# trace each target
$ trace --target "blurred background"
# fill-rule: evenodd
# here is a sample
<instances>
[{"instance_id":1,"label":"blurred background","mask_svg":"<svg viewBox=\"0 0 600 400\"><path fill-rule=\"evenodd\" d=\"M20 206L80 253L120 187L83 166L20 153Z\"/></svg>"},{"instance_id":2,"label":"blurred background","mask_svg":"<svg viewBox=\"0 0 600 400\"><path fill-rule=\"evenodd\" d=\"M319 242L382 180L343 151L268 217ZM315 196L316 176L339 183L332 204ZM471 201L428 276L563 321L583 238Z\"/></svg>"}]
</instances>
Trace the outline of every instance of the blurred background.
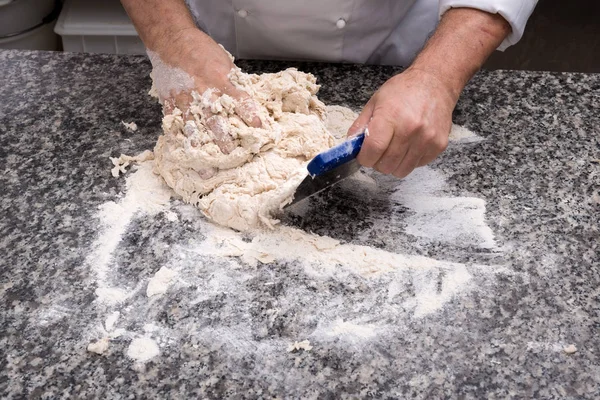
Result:
<instances>
[{"instance_id":1,"label":"blurred background","mask_svg":"<svg viewBox=\"0 0 600 400\"><path fill-rule=\"evenodd\" d=\"M118 0L0 0L0 48L49 50L123 54L145 54L145 50L124 10ZM516 45L503 52L495 52L485 65L486 69L508 69L583 72L600 72L600 0L540 0L529 22L523 39Z\"/></svg>"}]
</instances>

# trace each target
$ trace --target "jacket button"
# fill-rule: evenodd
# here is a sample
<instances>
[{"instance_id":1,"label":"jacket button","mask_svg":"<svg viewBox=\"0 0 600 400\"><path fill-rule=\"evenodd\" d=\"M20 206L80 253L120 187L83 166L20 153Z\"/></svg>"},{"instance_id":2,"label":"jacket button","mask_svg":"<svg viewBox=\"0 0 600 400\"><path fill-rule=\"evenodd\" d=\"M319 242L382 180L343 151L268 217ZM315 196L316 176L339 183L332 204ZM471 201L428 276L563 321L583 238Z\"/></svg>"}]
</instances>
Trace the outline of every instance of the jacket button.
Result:
<instances>
[{"instance_id":1,"label":"jacket button","mask_svg":"<svg viewBox=\"0 0 600 400\"><path fill-rule=\"evenodd\" d=\"M242 18L246 18L248 16L248 12L246 10L242 9L241 9L237 11L238 16Z\"/></svg>"},{"instance_id":2,"label":"jacket button","mask_svg":"<svg viewBox=\"0 0 600 400\"><path fill-rule=\"evenodd\" d=\"M336 23L337 28L339 29L343 29L346 25L346 21L342 18L340 18Z\"/></svg>"}]
</instances>

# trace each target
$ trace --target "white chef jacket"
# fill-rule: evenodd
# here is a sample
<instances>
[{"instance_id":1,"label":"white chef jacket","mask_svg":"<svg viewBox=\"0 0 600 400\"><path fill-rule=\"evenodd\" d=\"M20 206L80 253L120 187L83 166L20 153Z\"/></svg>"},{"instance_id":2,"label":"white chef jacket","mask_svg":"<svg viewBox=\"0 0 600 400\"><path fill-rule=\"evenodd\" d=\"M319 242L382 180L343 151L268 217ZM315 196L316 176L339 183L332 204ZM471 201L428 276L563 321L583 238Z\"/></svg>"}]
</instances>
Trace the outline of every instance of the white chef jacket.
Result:
<instances>
[{"instance_id":1,"label":"white chef jacket","mask_svg":"<svg viewBox=\"0 0 600 400\"><path fill-rule=\"evenodd\" d=\"M502 15L511 25L513 31L500 46L501 51L519 41L523 33L526 23L538 0L186 0L198 26L223 46L237 58L306 60L396 65L409 65L435 28L442 14L450 8L468 7Z\"/></svg>"}]
</instances>

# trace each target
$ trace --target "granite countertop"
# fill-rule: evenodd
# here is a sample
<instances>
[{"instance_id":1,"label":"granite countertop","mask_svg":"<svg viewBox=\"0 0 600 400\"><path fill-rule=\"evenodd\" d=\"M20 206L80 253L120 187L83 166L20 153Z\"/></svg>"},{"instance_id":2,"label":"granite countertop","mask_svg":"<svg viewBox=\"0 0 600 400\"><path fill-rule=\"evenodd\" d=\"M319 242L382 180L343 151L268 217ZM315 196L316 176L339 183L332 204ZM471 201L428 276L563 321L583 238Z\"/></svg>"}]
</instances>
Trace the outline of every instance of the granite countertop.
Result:
<instances>
[{"instance_id":1,"label":"granite countertop","mask_svg":"<svg viewBox=\"0 0 600 400\"><path fill-rule=\"evenodd\" d=\"M372 173L376 187L341 185L312 200L308 212L284 216L283 223L341 240L346 245L365 245L392 254L418 255L446 263L430 270L408 269L368 277L344 266L327 274L314 272L302 259L249 266L241 260L219 260L191 250L206 237L200 213L176 200L170 201L176 220L163 213L135 216L113 245L104 280L128 290L126 299L109 305L98 300L96 290L101 285L90 255L101 234L97 207L123 198L126 179L111 177L109 157L151 149L160 133L161 108L148 95L150 66L145 57L11 51L0 52L0 358L0 392L4 398L345 398L532 398L598 398L600 394L600 164L600 75L584 74L496 71L479 73L465 89L453 117L480 138L453 142L439 160L402 182ZM378 86L399 69L388 67L247 61L240 66L253 72L276 71L291 64L315 74L322 85L321 99L358 110ZM161 266L179 269L179 280L162 296L146 298L145 285ZM160 353L147 361L133 360L126 354L134 338L151 338ZM88 344L117 326L120 330L102 356L86 351ZM287 352L288 344L308 339L313 349ZM120 121L135 121L140 129L130 133ZM563 351L569 344L576 347L574 354Z\"/></svg>"}]
</instances>

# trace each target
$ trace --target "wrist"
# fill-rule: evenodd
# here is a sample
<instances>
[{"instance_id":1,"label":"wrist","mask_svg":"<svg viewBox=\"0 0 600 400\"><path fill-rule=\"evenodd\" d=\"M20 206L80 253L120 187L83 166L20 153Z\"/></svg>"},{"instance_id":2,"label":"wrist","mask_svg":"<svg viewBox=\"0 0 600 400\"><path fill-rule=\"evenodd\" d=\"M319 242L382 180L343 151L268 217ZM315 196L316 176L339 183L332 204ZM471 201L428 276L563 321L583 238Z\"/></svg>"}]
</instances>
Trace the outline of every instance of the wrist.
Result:
<instances>
[{"instance_id":1,"label":"wrist","mask_svg":"<svg viewBox=\"0 0 600 400\"><path fill-rule=\"evenodd\" d=\"M437 87L446 92L450 99L455 103L457 102L460 95L470 77L458 71L454 71L434 61L425 58L415 61L405 72L413 71L426 76L426 78L435 82Z\"/></svg>"},{"instance_id":2,"label":"wrist","mask_svg":"<svg viewBox=\"0 0 600 400\"><path fill-rule=\"evenodd\" d=\"M185 54L188 47L191 43L201 45L203 39L201 34L202 32L194 26L189 27L171 28L162 32L156 36L155 40L148 44L148 48L153 51L166 58L170 58L178 53Z\"/></svg>"},{"instance_id":3,"label":"wrist","mask_svg":"<svg viewBox=\"0 0 600 400\"><path fill-rule=\"evenodd\" d=\"M444 14L435 32L424 48L409 68L425 72L438 81L451 92L453 96L457 99L469 80L481 67L487 58L510 32L510 26L502 16L470 8L456 8L448 11Z\"/></svg>"}]
</instances>

